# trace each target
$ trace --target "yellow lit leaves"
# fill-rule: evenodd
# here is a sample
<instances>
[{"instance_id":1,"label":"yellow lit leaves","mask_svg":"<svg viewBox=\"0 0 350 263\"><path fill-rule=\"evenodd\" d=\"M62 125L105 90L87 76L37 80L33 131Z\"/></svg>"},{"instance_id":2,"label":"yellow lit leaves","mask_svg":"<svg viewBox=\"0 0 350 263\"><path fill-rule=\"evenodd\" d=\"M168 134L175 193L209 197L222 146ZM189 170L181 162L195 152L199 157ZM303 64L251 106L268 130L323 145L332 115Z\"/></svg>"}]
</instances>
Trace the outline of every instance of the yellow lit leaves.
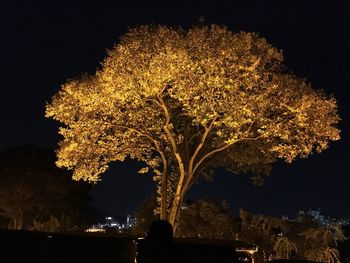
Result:
<instances>
[{"instance_id":1,"label":"yellow lit leaves","mask_svg":"<svg viewBox=\"0 0 350 263\"><path fill-rule=\"evenodd\" d=\"M144 174L148 172L149 171L149 167L143 167L145 168L141 168L138 172L140 174Z\"/></svg>"},{"instance_id":2,"label":"yellow lit leaves","mask_svg":"<svg viewBox=\"0 0 350 263\"><path fill-rule=\"evenodd\" d=\"M46 116L54 118L66 126L59 131L64 137L58 152L58 165L74 170L74 179L96 181L111 161L123 161L127 156L142 161L148 166L139 171L144 174L151 168L156 181L160 180L162 164L166 163L168 171L175 175L179 170L174 161L181 159L187 166L192 153L198 155L192 160L193 166L201 167L208 161L211 166L230 166L231 170L248 171L250 166L268 171L267 166L278 157L292 162L297 156L306 157L314 151L322 151L328 147L329 142L339 139L339 130L336 126L339 120L336 101L321 92L313 90L306 81L284 71L282 52L273 47L255 33L233 33L225 27L214 25L191 28L187 31L163 26L143 26L132 29L123 36L120 43L110 50L100 69L92 76L84 76L76 80L68 81L54 97L46 109ZM204 144L195 151L200 141ZM174 142L178 153L174 154Z\"/></svg>"}]
</instances>

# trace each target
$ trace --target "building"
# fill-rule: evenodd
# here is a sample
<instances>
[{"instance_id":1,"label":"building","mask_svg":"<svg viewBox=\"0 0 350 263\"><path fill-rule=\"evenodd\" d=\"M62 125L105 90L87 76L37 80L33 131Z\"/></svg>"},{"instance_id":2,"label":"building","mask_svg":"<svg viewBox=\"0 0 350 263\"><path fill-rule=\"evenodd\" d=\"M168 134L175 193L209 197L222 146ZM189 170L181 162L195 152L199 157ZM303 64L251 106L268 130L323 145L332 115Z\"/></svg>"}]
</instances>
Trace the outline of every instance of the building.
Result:
<instances>
[{"instance_id":1,"label":"building","mask_svg":"<svg viewBox=\"0 0 350 263\"><path fill-rule=\"evenodd\" d=\"M131 217L130 213L125 217L127 218L119 217L119 218L112 216L106 216L105 218L105 222L101 223L102 222L99 222L91 227L85 230L87 232L105 232L107 228L108 229L113 229L122 231L128 229L132 228L135 224L135 219Z\"/></svg>"}]
</instances>

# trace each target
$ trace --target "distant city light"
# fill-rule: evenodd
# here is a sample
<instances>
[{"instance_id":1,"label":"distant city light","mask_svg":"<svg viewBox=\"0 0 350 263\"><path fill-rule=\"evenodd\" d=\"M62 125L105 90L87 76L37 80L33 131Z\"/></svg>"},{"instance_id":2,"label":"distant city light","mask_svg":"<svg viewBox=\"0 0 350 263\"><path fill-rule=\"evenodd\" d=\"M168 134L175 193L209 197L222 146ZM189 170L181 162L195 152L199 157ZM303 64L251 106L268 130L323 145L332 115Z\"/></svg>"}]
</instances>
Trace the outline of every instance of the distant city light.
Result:
<instances>
[{"instance_id":1,"label":"distant city light","mask_svg":"<svg viewBox=\"0 0 350 263\"><path fill-rule=\"evenodd\" d=\"M93 227L86 229L85 232L100 232L105 233L106 231L106 229L102 228L98 228L93 226Z\"/></svg>"},{"instance_id":2,"label":"distant city light","mask_svg":"<svg viewBox=\"0 0 350 263\"><path fill-rule=\"evenodd\" d=\"M99 223L95 225L93 225L89 228L84 231L87 232L106 232L107 229L116 229L119 231L132 228L134 225L136 220L133 218L131 218L131 215L127 215L125 220L122 224L120 221L115 220L112 216L109 216L105 217L105 220L107 220L103 223Z\"/></svg>"}]
</instances>

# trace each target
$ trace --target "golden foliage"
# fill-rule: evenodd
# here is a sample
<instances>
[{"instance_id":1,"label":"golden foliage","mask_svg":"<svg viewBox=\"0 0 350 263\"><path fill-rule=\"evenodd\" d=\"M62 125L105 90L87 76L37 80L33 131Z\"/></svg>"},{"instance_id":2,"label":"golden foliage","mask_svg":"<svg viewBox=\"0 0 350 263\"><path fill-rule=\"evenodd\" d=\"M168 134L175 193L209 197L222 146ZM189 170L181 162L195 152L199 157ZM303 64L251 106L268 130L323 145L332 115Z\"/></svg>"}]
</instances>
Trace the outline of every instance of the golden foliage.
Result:
<instances>
[{"instance_id":1,"label":"golden foliage","mask_svg":"<svg viewBox=\"0 0 350 263\"><path fill-rule=\"evenodd\" d=\"M337 104L334 98L312 89L309 83L284 70L282 53L256 34L244 32L234 33L220 25L194 27L186 30L162 26L142 26L129 30L108 54L94 76L86 76L66 82L46 107L46 115L64 124L60 131L64 138L58 151L58 166L74 170L74 179L96 182L112 161L123 161L128 157L143 161L154 174L157 181L168 172L168 177L176 177L170 184L175 195L183 194L203 170L211 167L224 166L234 172L249 171L268 172L271 165L278 157L290 162L297 157L306 157L315 151L320 152L328 147L329 142L339 139Z\"/></svg>"}]
</instances>

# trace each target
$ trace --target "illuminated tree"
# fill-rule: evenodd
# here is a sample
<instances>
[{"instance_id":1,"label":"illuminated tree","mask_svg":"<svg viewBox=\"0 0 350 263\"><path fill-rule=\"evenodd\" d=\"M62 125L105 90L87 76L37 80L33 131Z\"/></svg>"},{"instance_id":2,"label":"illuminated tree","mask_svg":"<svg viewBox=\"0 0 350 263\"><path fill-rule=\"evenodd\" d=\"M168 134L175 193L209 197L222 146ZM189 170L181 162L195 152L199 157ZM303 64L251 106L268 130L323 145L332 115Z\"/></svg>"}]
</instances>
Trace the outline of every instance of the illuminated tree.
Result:
<instances>
[{"instance_id":1,"label":"illuminated tree","mask_svg":"<svg viewBox=\"0 0 350 263\"><path fill-rule=\"evenodd\" d=\"M305 245L307 249L309 249L332 246L338 246L338 242L340 241L341 242L345 240L345 237L340 225L339 224L335 224L325 227L313 228L309 228L299 234L300 236L304 237L305 241Z\"/></svg>"},{"instance_id":2,"label":"illuminated tree","mask_svg":"<svg viewBox=\"0 0 350 263\"><path fill-rule=\"evenodd\" d=\"M186 192L199 177L214 168L223 167L234 173L252 172L258 175L268 173L273 163L279 158L290 162L299 157L305 158L313 152L320 152L328 147L329 143L339 139L339 131L336 126L339 120L335 99L311 88L310 84L285 70L282 53L256 34L243 32L233 33L225 27L214 25L196 27L186 30L161 26L142 26L129 30L109 53L94 76L85 76L66 82L46 107L46 116L64 123L59 132L64 138L57 153L58 157L57 165L74 170L74 179L96 182L111 162L132 158L144 162L146 166L140 173L152 172L158 187L160 217L169 220L176 228L177 215ZM253 177L257 184L260 177Z\"/></svg>"},{"instance_id":3,"label":"illuminated tree","mask_svg":"<svg viewBox=\"0 0 350 263\"><path fill-rule=\"evenodd\" d=\"M274 245L274 250L276 255L276 259L290 259L291 256L296 254L297 252L297 248L295 243L291 240L286 237L281 236L277 238Z\"/></svg>"},{"instance_id":4,"label":"illuminated tree","mask_svg":"<svg viewBox=\"0 0 350 263\"><path fill-rule=\"evenodd\" d=\"M341 224L335 224L332 226L333 232L333 239L336 247L337 245L338 247L338 243L339 241L342 242L346 240L346 238L342 229L342 228Z\"/></svg>"},{"instance_id":5,"label":"illuminated tree","mask_svg":"<svg viewBox=\"0 0 350 263\"><path fill-rule=\"evenodd\" d=\"M321 248L309 250L305 252L305 255L306 259L318 262L336 263L340 263L339 253L337 249L335 248L327 247L323 247L325 248Z\"/></svg>"}]
</instances>

